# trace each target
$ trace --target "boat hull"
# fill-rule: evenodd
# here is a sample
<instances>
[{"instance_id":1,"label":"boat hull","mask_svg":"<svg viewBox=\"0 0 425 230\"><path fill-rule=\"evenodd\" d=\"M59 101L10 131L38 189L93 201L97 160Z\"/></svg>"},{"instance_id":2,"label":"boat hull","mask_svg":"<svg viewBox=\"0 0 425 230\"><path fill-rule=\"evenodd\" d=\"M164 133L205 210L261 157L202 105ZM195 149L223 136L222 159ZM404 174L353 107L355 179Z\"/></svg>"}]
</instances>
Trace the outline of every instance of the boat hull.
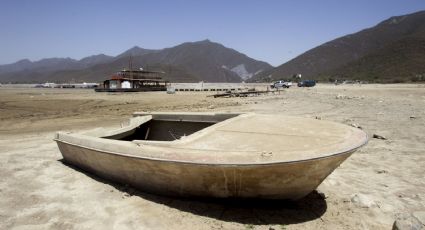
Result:
<instances>
[{"instance_id":1,"label":"boat hull","mask_svg":"<svg viewBox=\"0 0 425 230\"><path fill-rule=\"evenodd\" d=\"M250 198L283 199L297 200L305 196L317 188L320 183L346 159L356 150L326 157L290 162L283 162L259 164L206 164L144 158L137 156L133 156L93 149L61 141L56 140L65 162L101 177L122 184L127 184L146 192L171 196L196 197L237 198Z\"/></svg>"}]
</instances>

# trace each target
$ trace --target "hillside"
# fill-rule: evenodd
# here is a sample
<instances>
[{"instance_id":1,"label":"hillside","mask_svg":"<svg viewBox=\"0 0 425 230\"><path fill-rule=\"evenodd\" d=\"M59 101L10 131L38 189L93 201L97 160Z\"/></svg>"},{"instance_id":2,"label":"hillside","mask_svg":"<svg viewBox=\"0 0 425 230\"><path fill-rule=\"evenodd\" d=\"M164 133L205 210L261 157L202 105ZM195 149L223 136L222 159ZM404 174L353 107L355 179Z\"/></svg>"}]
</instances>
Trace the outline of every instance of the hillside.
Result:
<instances>
[{"instance_id":1,"label":"hillside","mask_svg":"<svg viewBox=\"0 0 425 230\"><path fill-rule=\"evenodd\" d=\"M83 69L95 65L108 62L114 59L113 57L102 54L97 55L93 55L79 60L68 58L48 58L37 61L32 62L28 59L24 59L12 64L0 65L0 74L10 73L14 73L22 71L38 72L42 72L46 73L61 70L70 70Z\"/></svg>"},{"instance_id":2,"label":"hillside","mask_svg":"<svg viewBox=\"0 0 425 230\"><path fill-rule=\"evenodd\" d=\"M297 73L301 73L304 79L328 80L340 77L348 79L358 79L374 81L383 81L387 82L400 78L403 80L411 79L412 74L424 73L421 60L417 60L417 58L423 57L423 50L420 48L425 36L425 10L412 14L390 18L373 27L356 33L341 37L321 45L302 54L288 62L268 71L263 72L255 76L251 81L265 81L276 80L282 78L288 78Z\"/></svg>"},{"instance_id":3,"label":"hillside","mask_svg":"<svg viewBox=\"0 0 425 230\"><path fill-rule=\"evenodd\" d=\"M425 38L419 38L413 37L411 38L406 38L391 44L371 54L365 56L340 68L331 71L321 76L322 79L328 79L332 81L335 79L352 79L384 83L398 83L412 81L425 81Z\"/></svg>"},{"instance_id":4,"label":"hillside","mask_svg":"<svg viewBox=\"0 0 425 230\"><path fill-rule=\"evenodd\" d=\"M57 82L92 82L101 81L107 78L114 73L124 68L128 68L131 55L134 69L142 67L146 70L160 70L165 72L164 78L173 82L196 82L200 81L211 82L240 82L249 78L259 72L273 68L267 63L255 60L235 50L225 47L221 44L212 42L208 40L184 43L174 47L157 50L144 49L136 46L114 57L103 55L96 55L78 60L67 58L60 58L44 59L36 62L32 62L28 60L23 60L12 64L0 66L0 82L29 83L36 83L48 81Z\"/></svg>"},{"instance_id":5,"label":"hillside","mask_svg":"<svg viewBox=\"0 0 425 230\"><path fill-rule=\"evenodd\" d=\"M146 59L156 60L154 62L170 64L171 65L182 66L195 75L200 76L204 81L211 82L240 82L241 80L245 80L251 77L256 73L260 71L266 70L271 68L270 64L252 59L232 49L227 48L220 44L212 42L208 40L197 42L184 43L176 47L165 49L163 51L146 55Z\"/></svg>"}]
</instances>

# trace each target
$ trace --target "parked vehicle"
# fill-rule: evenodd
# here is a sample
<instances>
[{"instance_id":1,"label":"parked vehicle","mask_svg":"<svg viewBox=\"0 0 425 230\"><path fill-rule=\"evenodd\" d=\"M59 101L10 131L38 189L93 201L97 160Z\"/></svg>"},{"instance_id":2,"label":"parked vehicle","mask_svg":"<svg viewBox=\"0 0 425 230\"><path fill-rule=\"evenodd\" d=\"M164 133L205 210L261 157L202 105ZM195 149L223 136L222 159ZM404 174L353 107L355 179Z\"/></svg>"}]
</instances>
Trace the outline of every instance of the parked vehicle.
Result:
<instances>
[{"instance_id":1,"label":"parked vehicle","mask_svg":"<svg viewBox=\"0 0 425 230\"><path fill-rule=\"evenodd\" d=\"M277 81L270 85L271 88L288 88L292 86L292 82L285 81L283 80L279 80L281 81Z\"/></svg>"},{"instance_id":2,"label":"parked vehicle","mask_svg":"<svg viewBox=\"0 0 425 230\"><path fill-rule=\"evenodd\" d=\"M302 81L298 83L298 87L312 87L316 85L316 81L312 80L306 80Z\"/></svg>"}]
</instances>

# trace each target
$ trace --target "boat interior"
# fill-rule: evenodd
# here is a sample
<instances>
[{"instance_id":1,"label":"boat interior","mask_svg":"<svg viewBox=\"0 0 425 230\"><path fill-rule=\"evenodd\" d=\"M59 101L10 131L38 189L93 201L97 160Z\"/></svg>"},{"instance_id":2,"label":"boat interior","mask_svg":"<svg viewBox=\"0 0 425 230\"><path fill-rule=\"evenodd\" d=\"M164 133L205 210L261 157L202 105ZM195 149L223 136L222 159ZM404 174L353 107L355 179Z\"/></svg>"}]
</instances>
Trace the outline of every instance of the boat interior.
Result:
<instances>
[{"instance_id":1,"label":"boat interior","mask_svg":"<svg viewBox=\"0 0 425 230\"><path fill-rule=\"evenodd\" d=\"M221 122L239 115L235 113L222 113L184 114L160 113L135 113L133 117L128 124L120 129L101 137L103 138L126 141L142 140L157 141L172 141L181 139L182 137L186 137L194 133Z\"/></svg>"}]
</instances>

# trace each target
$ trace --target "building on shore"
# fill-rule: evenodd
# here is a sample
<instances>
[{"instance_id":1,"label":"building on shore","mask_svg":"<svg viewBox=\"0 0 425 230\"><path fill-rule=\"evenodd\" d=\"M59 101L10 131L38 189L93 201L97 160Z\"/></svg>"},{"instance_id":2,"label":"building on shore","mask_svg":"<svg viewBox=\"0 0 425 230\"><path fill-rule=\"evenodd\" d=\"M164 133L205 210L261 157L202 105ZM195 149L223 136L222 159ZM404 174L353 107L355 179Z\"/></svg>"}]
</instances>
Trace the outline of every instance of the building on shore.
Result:
<instances>
[{"instance_id":1,"label":"building on shore","mask_svg":"<svg viewBox=\"0 0 425 230\"><path fill-rule=\"evenodd\" d=\"M131 92L154 91L166 91L168 86L169 86L169 82L165 80L160 76L165 73L160 71L147 71L142 69L138 70L125 70L120 71L113 75L110 79L103 81L98 88L95 89L96 92Z\"/></svg>"}]
</instances>

